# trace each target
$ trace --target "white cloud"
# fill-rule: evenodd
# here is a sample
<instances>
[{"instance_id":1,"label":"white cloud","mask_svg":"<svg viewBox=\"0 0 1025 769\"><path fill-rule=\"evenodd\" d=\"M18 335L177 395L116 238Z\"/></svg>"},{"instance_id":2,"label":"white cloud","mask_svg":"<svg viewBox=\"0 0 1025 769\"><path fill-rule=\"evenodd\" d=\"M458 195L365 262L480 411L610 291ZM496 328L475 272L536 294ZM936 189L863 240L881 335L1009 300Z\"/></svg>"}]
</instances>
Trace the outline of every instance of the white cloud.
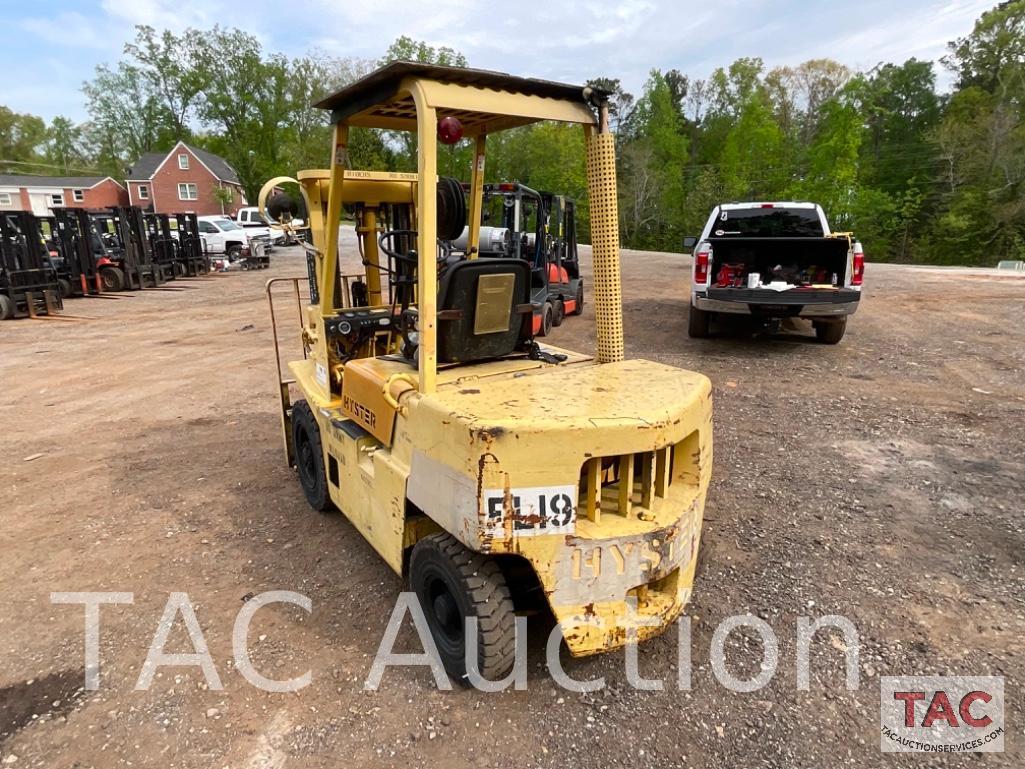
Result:
<instances>
[{"instance_id":1,"label":"white cloud","mask_svg":"<svg viewBox=\"0 0 1025 769\"><path fill-rule=\"evenodd\" d=\"M32 17L21 20L19 25L29 33L53 45L72 48L89 48L104 49L108 43L106 37L96 23L80 13L66 10L51 17Z\"/></svg>"},{"instance_id":2,"label":"white cloud","mask_svg":"<svg viewBox=\"0 0 1025 769\"><path fill-rule=\"evenodd\" d=\"M224 15L231 7L212 0L102 0L101 9L108 16L111 23L116 24L129 31L136 25L146 25L160 29L164 28L179 31L189 26L200 27L214 26L218 18L231 20L231 15ZM234 9L245 9L245 4L236 4Z\"/></svg>"}]
</instances>

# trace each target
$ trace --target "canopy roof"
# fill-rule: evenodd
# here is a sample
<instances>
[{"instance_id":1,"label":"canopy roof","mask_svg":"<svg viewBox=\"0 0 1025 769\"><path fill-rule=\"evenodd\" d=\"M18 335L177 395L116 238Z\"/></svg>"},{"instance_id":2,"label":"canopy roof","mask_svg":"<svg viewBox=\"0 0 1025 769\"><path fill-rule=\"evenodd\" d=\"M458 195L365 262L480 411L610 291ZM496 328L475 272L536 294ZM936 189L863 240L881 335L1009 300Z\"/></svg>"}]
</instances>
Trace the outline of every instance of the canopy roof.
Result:
<instances>
[{"instance_id":1,"label":"canopy roof","mask_svg":"<svg viewBox=\"0 0 1025 769\"><path fill-rule=\"evenodd\" d=\"M418 83L431 106L437 109L438 117L455 116L461 121L467 135L494 131L547 119L591 124L595 122L592 105L606 99L609 94L601 89L522 77L491 71L397 61L378 69L319 102L314 106L332 111L332 123L344 122L350 125L401 130L416 130L416 105L412 90Z\"/></svg>"}]
</instances>

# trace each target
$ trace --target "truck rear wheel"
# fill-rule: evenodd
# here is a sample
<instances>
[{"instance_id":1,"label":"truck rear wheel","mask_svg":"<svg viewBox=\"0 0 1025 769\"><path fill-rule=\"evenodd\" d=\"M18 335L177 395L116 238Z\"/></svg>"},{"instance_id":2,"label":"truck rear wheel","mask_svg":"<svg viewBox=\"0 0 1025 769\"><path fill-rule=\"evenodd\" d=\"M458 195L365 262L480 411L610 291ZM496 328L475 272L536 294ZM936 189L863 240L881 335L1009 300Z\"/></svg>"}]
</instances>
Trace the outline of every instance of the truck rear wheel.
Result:
<instances>
[{"instance_id":1,"label":"truck rear wheel","mask_svg":"<svg viewBox=\"0 0 1025 769\"><path fill-rule=\"evenodd\" d=\"M292 435L295 459L301 486L308 502L312 508L320 512L328 512L332 506L327 486L322 447L318 424L306 401L302 400L294 404L291 417Z\"/></svg>"},{"instance_id":2,"label":"truck rear wheel","mask_svg":"<svg viewBox=\"0 0 1025 769\"><path fill-rule=\"evenodd\" d=\"M712 313L701 310L691 303L689 311L688 328L688 335L692 338L708 338L710 331L710 323Z\"/></svg>"},{"instance_id":3,"label":"truck rear wheel","mask_svg":"<svg viewBox=\"0 0 1025 769\"><path fill-rule=\"evenodd\" d=\"M502 677L511 669L515 656L515 615L509 588L501 571L494 560L469 550L449 534L432 534L418 541L412 551L409 564L409 583L424 612L443 665L451 677L461 680L466 678L466 618L472 616L477 617L477 670L483 677L492 680Z\"/></svg>"},{"instance_id":4,"label":"truck rear wheel","mask_svg":"<svg viewBox=\"0 0 1025 769\"><path fill-rule=\"evenodd\" d=\"M818 341L827 344L834 345L839 343L844 337L848 319L844 318L840 321L820 322L813 323Z\"/></svg>"}]
</instances>

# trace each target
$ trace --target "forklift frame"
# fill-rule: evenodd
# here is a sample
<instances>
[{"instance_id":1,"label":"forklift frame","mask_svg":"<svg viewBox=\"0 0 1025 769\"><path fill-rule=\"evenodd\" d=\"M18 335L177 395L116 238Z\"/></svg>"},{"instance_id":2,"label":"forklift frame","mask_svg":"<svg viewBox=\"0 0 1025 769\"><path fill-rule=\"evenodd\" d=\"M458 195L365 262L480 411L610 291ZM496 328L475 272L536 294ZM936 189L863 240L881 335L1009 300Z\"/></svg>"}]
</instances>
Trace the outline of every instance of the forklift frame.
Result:
<instances>
[{"instance_id":1,"label":"forklift frame","mask_svg":"<svg viewBox=\"0 0 1025 769\"><path fill-rule=\"evenodd\" d=\"M38 218L29 212L15 211L0 214L0 296L4 300L0 309L0 319L23 317L35 317L40 314L54 315L64 308L56 271L49 261L49 255L43 240Z\"/></svg>"},{"instance_id":2,"label":"forklift frame","mask_svg":"<svg viewBox=\"0 0 1025 769\"><path fill-rule=\"evenodd\" d=\"M210 259L207 253L206 244L199 231L197 214L192 213L179 213L174 215L177 225L180 264L184 275L190 277L204 276L210 273Z\"/></svg>"},{"instance_id":3,"label":"forklift frame","mask_svg":"<svg viewBox=\"0 0 1025 769\"><path fill-rule=\"evenodd\" d=\"M296 177L309 211L310 302L301 307L303 357L289 360L287 379L275 371L284 448L311 507L322 512L337 507L396 573L409 577L449 673L461 678L470 665L442 627L454 616L488 618L487 638L478 623L478 672L501 676L512 662L513 607L508 585L525 588L550 608L573 655L594 654L651 638L671 625L691 596L705 500L711 474L711 382L700 374L645 360L626 360L624 351L614 135L609 128L607 94L599 89L514 77L503 73L394 61L315 105L330 111L333 134L329 169L300 171ZM478 259L487 138L488 134L541 121L574 124L584 132L594 260L596 355L537 345L529 331L529 266L519 259ZM413 132L417 140L417 174L351 169L349 131L355 127ZM355 212L359 255L366 269L359 306L346 308L339 286L339 229L344 206ZM438 144L456 133L474 142L469 204L454 180L438 178ZM468 222L465 260L449 262L451 238ZM401 310L384 302L382 272L404 292ZM261 211L274 187L271 180L259 194ZM396 326L407 339L395 350Z\"/></svg>"},{"instance_id":4,"label":"forklift frame","mask_svg":"<svg viewBox=\"0 0 1025 769\"><path fill-rule=\"evenodd\" d=\"M94 232L93 222L88 212L81 208L58 207L53 209L52 224L52 237L59 246L63 267L57 270L59 278L63 278L70 289L68 293L71 297L94 295L101 293L95 254L92 239Z\"/></svg>"}]
</instances>

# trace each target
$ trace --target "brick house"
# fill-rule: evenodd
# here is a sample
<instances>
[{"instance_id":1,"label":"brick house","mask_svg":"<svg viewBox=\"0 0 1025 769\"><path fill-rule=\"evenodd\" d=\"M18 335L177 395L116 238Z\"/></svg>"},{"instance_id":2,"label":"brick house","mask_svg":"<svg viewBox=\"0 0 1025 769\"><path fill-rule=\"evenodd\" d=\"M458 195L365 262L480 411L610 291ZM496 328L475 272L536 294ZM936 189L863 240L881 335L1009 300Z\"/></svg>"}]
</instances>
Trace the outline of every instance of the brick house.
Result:
<instances>
[{"instance_id":1,"label":"brick house","mask_svg":"<svg viewBox=\"0 0 1025 769\"><path fill-rule=\"evenodd\" d=\"M67 207L95 209L129 204L129 197L126 188L110 177L50 177L26 175L0 175L0 211L10 211L19 210L30 211L39 216L49 215L54 207Z\"/></svg>"},{"instance_id":2,"label":"brick house","mask_svg":"<svg viewBox=\"0 0 1025 769\"><path fill-rule=\"evenodd\" d=\"M131 204L160 213L190 212L200 215L235 214L239 209L248 205L236 172L224 159L214 154L179 141L168 153L144 153L128 171L126 183ZM214 192L219 189L227 190L230 195L230 202L222 202Z\"/></svg>"}]
</instances>

